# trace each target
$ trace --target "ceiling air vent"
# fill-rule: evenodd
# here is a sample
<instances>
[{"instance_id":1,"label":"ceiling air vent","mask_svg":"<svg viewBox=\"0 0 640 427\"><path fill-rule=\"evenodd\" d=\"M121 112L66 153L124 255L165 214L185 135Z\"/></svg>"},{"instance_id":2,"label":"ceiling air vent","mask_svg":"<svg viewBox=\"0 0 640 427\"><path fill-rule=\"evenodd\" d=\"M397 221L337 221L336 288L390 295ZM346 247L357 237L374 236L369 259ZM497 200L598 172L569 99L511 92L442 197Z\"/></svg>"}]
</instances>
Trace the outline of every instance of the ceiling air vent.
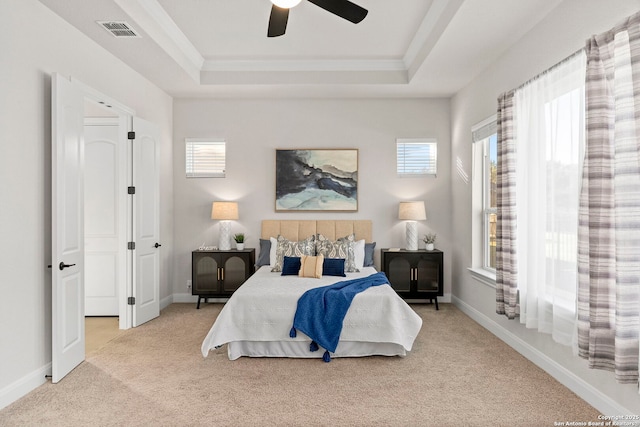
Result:
<instances>
[{"instance_id":1,"label":"ceiling air vent","mask_svg":"<svg viewBox=\"0 0 640 427\"><path fill-rule=\"evenodd\" d=\"M96 22L104 28L115 37L120 38L137 38L141 37L127 22L123 21L98 21Z\"/></svg>"}]
</instances>

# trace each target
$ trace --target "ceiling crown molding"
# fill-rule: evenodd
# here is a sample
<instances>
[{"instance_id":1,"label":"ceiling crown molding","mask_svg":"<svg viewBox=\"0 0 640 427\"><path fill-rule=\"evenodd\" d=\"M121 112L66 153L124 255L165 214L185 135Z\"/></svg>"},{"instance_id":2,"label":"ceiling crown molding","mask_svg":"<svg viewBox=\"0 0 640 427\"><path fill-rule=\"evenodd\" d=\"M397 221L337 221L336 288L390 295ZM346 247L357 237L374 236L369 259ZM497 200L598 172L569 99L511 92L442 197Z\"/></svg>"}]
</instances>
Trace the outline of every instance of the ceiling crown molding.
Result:
<instances>
[{"instance_id":1,"label":"ceiling crown molding","mask_svg":"<svg viewBox=\"0 0 640 427\"><path fill-rule=\"evenodd\" d=\"M202 69L204 71L283 71L287 72L294 71L406 71L406 67L404 61L400 60L336 60L332 59L326 60L313 59L305 60L221 60L211 59L204 62Z\"/></svg>"},{"instance_id":2,"label":"ceiling crown molding","mask_svg":"<svg viewBox=\"0 0 640 427\"><path fill-rule=\"evenodd\" d=\"M208 60L204 63L201 75L201 84L250 84L254 85L265 84L407 84L407 71L403 60Z\"/></svg>"},{"instance_id":3,"label":"ceiling crown molding","mask_svg":"<svg viewBox=\"0 0 640 427\"><path fill-rule=\"evenodd\" d=\"M180 66L197 83L202 85L221 84L295 84L320 83L408 84L429 54L465 0L434 0L402 59L348 60L324 59L302 60L279 60L205 59L167 13L157 0L114 0L117 5L135 21L138 26Z\"/></svg>"},{"instance_id":4,"label":"ceiling crown molding","mask_svg":"<svg viewBox=\"0 0 640 427\"><path fill-rule=\"evenodd\" d=\"M194 81L199 82L201 70L205 60L195 47L156 0L114 0L122 10L132 17L140 28L152 39L178 64L183 68Z\"/></svg>"},{"instance_id":5,"label":"ceiling crown molding","mask_svg":"<svg viewBox=\"0 0 640 427\"><path fill-rule=\"evenodd\" d=\"M403 59L407 69L410 81L428 56L464 2L466 0L434 0L419 28L409 46L405 54Z\"/></svg>"}]
</instances>

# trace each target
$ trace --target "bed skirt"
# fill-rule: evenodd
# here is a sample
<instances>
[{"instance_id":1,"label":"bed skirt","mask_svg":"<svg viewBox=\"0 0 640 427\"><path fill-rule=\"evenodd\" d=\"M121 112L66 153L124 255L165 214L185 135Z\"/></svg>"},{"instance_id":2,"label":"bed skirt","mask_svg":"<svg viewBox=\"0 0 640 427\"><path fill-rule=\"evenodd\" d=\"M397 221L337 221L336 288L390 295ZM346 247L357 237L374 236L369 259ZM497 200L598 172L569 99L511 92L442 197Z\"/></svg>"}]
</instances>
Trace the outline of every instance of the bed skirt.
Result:
<instances>
[{"instance_id":1,"label":"bed skirt","mask_svg":"<svg viewBox=\"0 0 640 427\"><path fill-rule=\"evenodd\" d=\"M269 357L322 358L324 352L323 348L312 353L309 349L310 342L304 341L234 341L228 343L228 356L230 360L235 360L243 356L250 357ZM342 357L360 357L377 355L384 356L406 356L406 349L401 345L393 343L360 342L348 341L340 341L335 353L331 353L331 358Z\"/></svg>"}]
</instances>

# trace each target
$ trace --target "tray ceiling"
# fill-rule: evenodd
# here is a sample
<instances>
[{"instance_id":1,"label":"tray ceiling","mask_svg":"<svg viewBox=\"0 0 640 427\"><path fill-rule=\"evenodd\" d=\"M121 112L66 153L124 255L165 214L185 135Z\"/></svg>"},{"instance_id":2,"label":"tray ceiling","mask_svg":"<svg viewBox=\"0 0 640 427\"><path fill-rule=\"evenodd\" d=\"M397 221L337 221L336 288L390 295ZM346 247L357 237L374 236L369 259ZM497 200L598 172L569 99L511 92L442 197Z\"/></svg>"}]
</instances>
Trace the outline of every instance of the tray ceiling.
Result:
<instances>
[{"instance_id":1,"label":"tray ceiling","mask_svg":"<svg viewBox=\"0 0 640 427\"><path fill-rule=\"evenodd\" d=\"M174 97L448 97L462 88L558 5L561 0L406 0L397 1L353 0L370 12L360 24L352 24L304 0L290 12L286 35L268 39L266 35L271 3L266 0L39 0L55 13ZM115 37L98 23L103 21L124 22L141 37Z\"/></svg>"}]
</instances>

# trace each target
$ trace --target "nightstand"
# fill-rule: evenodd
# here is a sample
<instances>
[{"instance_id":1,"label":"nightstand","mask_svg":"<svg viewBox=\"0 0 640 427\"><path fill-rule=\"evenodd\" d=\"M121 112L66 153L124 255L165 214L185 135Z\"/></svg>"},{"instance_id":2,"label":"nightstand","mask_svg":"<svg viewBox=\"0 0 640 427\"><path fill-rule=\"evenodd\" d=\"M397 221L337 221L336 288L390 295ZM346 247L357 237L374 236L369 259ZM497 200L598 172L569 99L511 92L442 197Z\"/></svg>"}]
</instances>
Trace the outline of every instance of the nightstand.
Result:
<instances>
[{"instance_id":1,"label":"nightstand","mask_svg":"<svg viewBox=\"0 0 640 427\"><path fill-rule=\"evenodd\" d=\"M443 296L443 252L436 249L430 251L426 250L419 250L411 251L403 249L397 250L381 249L381 258L382 270L386 275L391 285L403 299L428 299L435 302L436 310L439 310L437 296Z\"/></svg>"},{"instance_id":2,"label":"nightstand","mask_svg":"<svg viewBox=\"0 0 640 427\"><path fill-rule=\"evenodd\" d=\"M255 272L255 248L247 248L242 250L196 250L192 252L192 295L198 295L197 309L203 297L207 303L207 298L212 297L228 298Z\"/></svg>"}]
</instances>

